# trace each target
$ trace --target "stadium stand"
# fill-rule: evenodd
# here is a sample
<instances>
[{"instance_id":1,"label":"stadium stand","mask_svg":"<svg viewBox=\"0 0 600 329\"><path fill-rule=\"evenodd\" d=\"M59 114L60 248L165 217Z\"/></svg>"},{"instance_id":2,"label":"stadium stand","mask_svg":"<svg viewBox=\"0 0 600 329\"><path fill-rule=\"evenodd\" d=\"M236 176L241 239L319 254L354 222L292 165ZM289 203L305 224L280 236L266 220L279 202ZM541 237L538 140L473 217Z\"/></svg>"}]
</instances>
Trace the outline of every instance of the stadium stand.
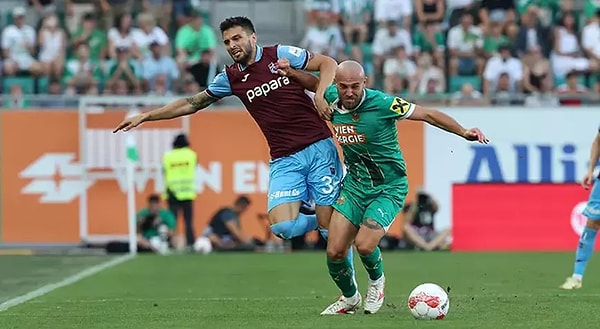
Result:
<instances>
[{"instance_id":1,"label":"stadium stand","mask_svg":"<svg viewBox=\"0 0 600 329\"><path fill-rule=\"evenodd\" d=\"M218 24L225 16L246 15L254 20L262 44L280 43L297 44L317 53L327 54L339 60L351 58L365 63L371 86L433 105L528 105L532 106L598 104L600 85L600 2L593 0L291 0L247 1L225 0L108 0L112 8L102 8L97 1L71 0L20 1L6 0L0 13L1 43L3 51L2 78L3 107L12 109L33 106L65 106L70 97L94 94L117 95L161 95L188 94L201 89L230 60L220 43ZM61 101L50 102L44 95L64 96Z\"/></svg>"}]
</instances>

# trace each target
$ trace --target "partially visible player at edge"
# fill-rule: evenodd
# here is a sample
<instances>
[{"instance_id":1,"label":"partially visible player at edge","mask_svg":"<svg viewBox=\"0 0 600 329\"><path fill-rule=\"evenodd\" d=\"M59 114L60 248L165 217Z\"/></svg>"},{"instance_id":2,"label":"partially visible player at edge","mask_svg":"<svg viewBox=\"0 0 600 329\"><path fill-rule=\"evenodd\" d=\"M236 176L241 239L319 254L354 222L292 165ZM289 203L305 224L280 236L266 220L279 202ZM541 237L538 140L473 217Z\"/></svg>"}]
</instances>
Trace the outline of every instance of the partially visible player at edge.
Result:
<instances>
[{"instance_id":1,"label":"partially visible player at edge","mask_svg":"<svg viewBox=\"0 0 600 329\"><path fill-rule=\"evenodd\" d=\"M588 170L583 179L581 184L586 191L593 183L593 187L583 214L587 219L586 224L581 234L575 256L574 268L572 276L568 277L564 283L559 287L567 290L578 289L582 287L583 276L588 262L593 252L596 239L597 233L600 228L600 181L599 177L594 175L594 170L600 158L600 129L599 127L591 147L589 165Z\"/></svg>"},{"instance_id":2,"label":"partially visible player at edge","mask_svg":"<svg viewBox=\"0 0 600 329\"><path fill-rule=\"evenodd\" d=\"M405 119L423 121L464 138L469 141L490 142L478 128L465 129L451 117L436 110L428 109L376 90L365 88L366 79L362 65L354 61L346 61L339 64L335 77L335 83L326 90L325 97L334 109L332 122L337 139L342 149L347 170L340 196L333 206L334 210L330 223L327 250L327 262L330 275L343 294L339 299L324 310L321 315L355 313L363 302L353 278L351 265L346 258L348 248L354 242L369 278L364 308L366 314L376 313L383 304L385 279L379 243L403 207L408 190L407 171L398 140L396 120ZM320 83L314 75L290 69L285 60L280 60L279 66L283 74L298 82L309 90L315 90Z\"/></svg>"},{"instance_id":3,"label":"partially visible player at edge","mask_svg":"<svg viewBox=\"0 0 600 329\"><path fill-rule=\"evenodd\" d=\"M331 206L338 197L343 170L331 132L327 125L321 118L328 119L332 113L324 97L325 90L334 79L337 62L330 57L310 53L305 49L281 45L260 47L257 43L257 36L252 22L247 17L230 17L221 22L220 29L225 47L234 62L217 75L205 90L191 97L177 100L165 106L125 120L114 131L127 131L147 121L166 120L195 113L224 97L235 95L241 100L264 134L270 149L270 178L268 194L268 212L272 233L284 239L289 239L317 229L327 227L333 210ZM278 74L277 61L282 58L287 59L292 67L303 70L320 71L321 80L315 90L314 103L303 87ZM300 212L302 201L313 199L316 204L315 215L308 215ZM319 229L320 233L327 239L327 230ZM243 148L243 136L239 145Z\"/></svg>"}]
</instances>

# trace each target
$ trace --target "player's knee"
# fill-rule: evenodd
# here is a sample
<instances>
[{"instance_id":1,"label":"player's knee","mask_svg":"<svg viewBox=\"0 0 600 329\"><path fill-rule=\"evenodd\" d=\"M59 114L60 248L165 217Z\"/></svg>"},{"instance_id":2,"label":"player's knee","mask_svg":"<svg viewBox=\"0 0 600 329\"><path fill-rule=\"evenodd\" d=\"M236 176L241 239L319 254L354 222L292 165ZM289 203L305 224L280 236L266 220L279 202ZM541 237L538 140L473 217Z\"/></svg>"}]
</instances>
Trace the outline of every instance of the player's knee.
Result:
<instances>
[{"instance_id":1,"label":"player's knee","mask_svg":"<svg viewBox=\"0 0 600 329\"><path fill-rule=\"evenodd\" d=\"M360 244L357 240L355 244L358 254L365 256L372 254L377 246L378 246L378 243L374 243L370 241L360 242Z\"/></svg>"},{"instance_id":2,"label":"player's knee","mask_svg":"<svg viewBox=\"0 0 600 329\"><path fill-rule=\"evenodd\" d=\"M345 259L347 255L348 249L349 248L345 248L342 246L337 246L332 244L328 244L327 249L327 258L332 261L341 261Z\"/></svg>"},{"instance_id":3,"label":"player's knee","mask_svg":"<svg viewBox=\"0 0 600 329\"><path fill-rule=\"evenodd\" d=\"M316 220L313 215L309 215L299 214L295 220L290 220L276 223L271 225L271 230L273 234L285 240L288 240L305 234L316 229L317 227Z\"/></svg>"}]
</instances>

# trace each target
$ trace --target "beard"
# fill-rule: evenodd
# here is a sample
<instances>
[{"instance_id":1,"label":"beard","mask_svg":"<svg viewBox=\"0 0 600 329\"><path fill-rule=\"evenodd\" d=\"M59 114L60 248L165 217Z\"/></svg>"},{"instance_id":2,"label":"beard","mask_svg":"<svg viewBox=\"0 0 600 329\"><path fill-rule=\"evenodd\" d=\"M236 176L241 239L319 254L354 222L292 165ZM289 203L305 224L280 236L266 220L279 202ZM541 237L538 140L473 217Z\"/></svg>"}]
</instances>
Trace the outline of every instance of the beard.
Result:
<instances>
[{"instance_id":1,"label":"beard","mask_svg":"<svg viewBox=\"0 0 600 329\"><path fill-rule=\"evenodd\" d=\"M248 43L242 50L244 55L242 57L238 58L237 59L232 56L233 61L239 64L244 64L244 65L248 63L251 57L252 53L252 50L253 48L249 41Z\"/></svg>"}]
</instances>

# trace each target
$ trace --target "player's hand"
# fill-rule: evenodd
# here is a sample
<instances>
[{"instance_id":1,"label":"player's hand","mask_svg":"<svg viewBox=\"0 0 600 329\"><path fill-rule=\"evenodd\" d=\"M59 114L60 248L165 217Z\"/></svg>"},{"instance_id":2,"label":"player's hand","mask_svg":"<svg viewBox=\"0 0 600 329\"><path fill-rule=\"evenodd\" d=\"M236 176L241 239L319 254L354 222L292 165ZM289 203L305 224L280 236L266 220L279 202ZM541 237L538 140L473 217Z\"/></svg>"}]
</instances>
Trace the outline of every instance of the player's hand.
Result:
<instances>
[{"instance_id":1,"label":"player's hand","mask_svg":"<svg viewBox=\"0 0 600 329\"><path fill-rule=\"evenodd\" d=\"M292 69L290 65L289 60L285 58L279 58L277 62L277 73L282 76L288 76L288 75Z\"/></svg>"},{"instance_id":2,"label":"player's hand","mask_svg":"<svg viewBox=\"0 0 600 329\"><path fill-rule=\"evenodd\" d=\"M591 186L593 183L594 178L593 173L594 172L587 172L583 179L582 180L581 184L584 189L588 190Z\"/></svg>"},{"instance_id":3,"label":"player's hand","mask_svg":"<svg viewBox=\"0 0 600 329\"><path fill-rule=\"evenodd\" d=\"M327 102L324 97L324 95L320 95L317 93L314 98L314 102L316 110L319 115L323 120L330 121L332 118L332 114L333 110L332 109Z\"/></svg>"},{"instance_id":4,"label":"player's hand","mask_svg":"<svg viewBox=\"0 0 600 329\"><path fill-rule=\"evenodd\" d=\"M116 127L113 131L113 133L115 133L122 130L122 131L126 132L138 126L146 120L146 115L142 113L131 117L127 118Z\"/></svg>"},{"instance_id":5,"label":"player's hand","mask_svg":"<svg viewBox=\"0 0 600 329\"><path fill-rule=\"evenodd\" d=\"M463 136L466 140L471 141L477 141L482 144L487 144L489 143L489 139L482 133L480 129L476 128L471 128L473 129L466 130Z\"/></svg>"}]
</instances>

